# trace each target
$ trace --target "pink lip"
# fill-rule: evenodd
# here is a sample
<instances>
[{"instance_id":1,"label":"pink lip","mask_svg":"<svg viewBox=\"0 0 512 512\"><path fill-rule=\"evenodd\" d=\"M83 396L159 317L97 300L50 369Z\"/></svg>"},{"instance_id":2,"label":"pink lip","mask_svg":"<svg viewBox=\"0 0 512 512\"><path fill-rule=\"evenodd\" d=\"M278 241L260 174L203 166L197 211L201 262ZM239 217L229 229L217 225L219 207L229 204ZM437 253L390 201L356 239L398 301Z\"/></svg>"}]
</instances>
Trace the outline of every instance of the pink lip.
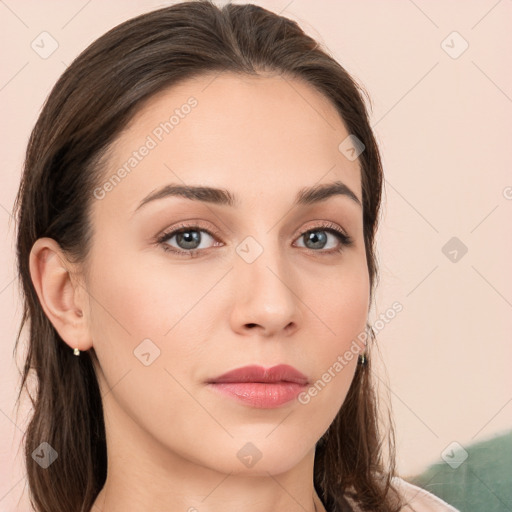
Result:
<instances>
[{"instance_id":1,"label":"pink lip","mask_svg":"<svg viewBox=\"0 0 512 512\"><path fill-rule=\"evenodd\" d=\"M222 375L206 381L211 388L256 408L276 408L294 399L308 385L308 380L306 376L294 368L288 365L279 365L266 369L260 366L252 365L233 370Z\"/></svg>"}]
</instances>

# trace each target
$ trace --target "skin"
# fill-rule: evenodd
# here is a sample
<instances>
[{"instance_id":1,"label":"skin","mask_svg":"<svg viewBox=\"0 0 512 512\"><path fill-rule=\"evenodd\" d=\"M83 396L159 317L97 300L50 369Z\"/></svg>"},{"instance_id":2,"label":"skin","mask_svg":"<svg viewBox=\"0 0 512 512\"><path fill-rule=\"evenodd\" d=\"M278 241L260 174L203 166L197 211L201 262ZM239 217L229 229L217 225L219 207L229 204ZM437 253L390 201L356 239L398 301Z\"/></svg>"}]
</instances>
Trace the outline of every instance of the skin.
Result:
<instances>
[{"instance_id":1,"label":"skin","mask_svg":"<svg viewBox=\"0 0 512 512\"><path fill-rule=\"evenodd\" d=\"M131 172L101 200L91 197L92 246L84 267L70 262L53 239L37 240L30 255L31 274L43 308L66 344L84 351L93 348L99 360L97 374L103 398L108 450L108 477L92 509L105 512L159 511L218 512L233 511L256 512L324 510L313 487L314 448L342 405L354 375L356 356L306 405L295 400L276 409L257 409L211 391L204 380L248 364L291 364L315 383L365 329L369 303L369 279L364 245L362 207L341 194L311 206L291 206L300 188L342 180L362 202L359 160L349 161L337 147L349 134L337 112L325 97L306 83L280 76L243 77L225 73L188 80L151 98L111 148L104 177L108 179L171 113L193 95L199 103ZM154 190L170 183L223 187L238 197L239 207L209 204L175 196L153 201L134 212L141 200ZM186 220L218 235L201 234L200 256L192 258L164 251L165 244L185 251L176 236L159 245L157 236ZM264 249L255 262L247 263L235 249L249 235ZM148 337L160 349L160 355L146 367L133 352ZM340 241L320 226L327 220L353 237L354 244L327 255ZM261 459L250 468L242 464L236 453L249 441L261 452ZM325 248L308 248L302 234L315 228L327 237Z\"/></svg>"}]
</instances>

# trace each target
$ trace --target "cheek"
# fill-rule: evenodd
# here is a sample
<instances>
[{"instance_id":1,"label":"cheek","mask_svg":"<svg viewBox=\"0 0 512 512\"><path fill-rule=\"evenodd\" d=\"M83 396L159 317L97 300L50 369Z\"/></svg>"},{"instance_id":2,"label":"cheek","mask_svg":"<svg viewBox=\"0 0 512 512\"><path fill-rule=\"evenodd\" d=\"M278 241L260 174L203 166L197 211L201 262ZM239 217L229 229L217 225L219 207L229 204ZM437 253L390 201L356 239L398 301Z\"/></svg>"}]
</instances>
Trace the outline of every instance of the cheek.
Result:
<instances>
[{"instance_id":1,"label":"cheek","mask_svg":"<svg viewBox=\"0 0 512 512\"><path fill-rule=\"evenodd\" d=\"M326 351L334 351L342 349L355 337L365 330L369 306L369 275L365 258L358 252L346 256L345 260L341 265L322 270L322 275L316 275L314 280L308 279L308 283L304 283L303 295L312 313L312 318L317 317L323 326L323 333L322 338L325 342ZM315 286L311 286L311 282L316 283Z\"/></svg>"},{"instance_id":2,"label":"cheek","mask_svg":"<svg viewBox=\"0 0 512 512\"><path fill-rule=\"evenodd\" d=\"M170 332L178 322L190 312L211 285L208 280L198 279L198 274L191 265L166 265L164 257L155 264L155 259L147 257L143 252L139 254L132 252L117 256L103 254L104 262L96 265L91 285L92 294L97 298L93 305L93 311L96 315L96 325L110 325L117 331L125 332L124 339L128 333L133 340L154 336L161 337Z\"/></svg>"},{"instance_id":3,"label":"cheek","mask_svg":"<svg viewBox=\"0 0 512 512\"><path fill-rule=\"evenodd\" d=\"M206 319L215 316L207 309L216 307L215 300L200 301L219 277L211 273L202 279L192 265L174 266L158 263L144 255L119 251L119 256L104 253L96 259L93 276L90 283L91 309L91 333L95 350L101 365L101 378L106 384L103 393L111 403L112 410L123 411L145 430L158 433L157 437L167 442L171 433L187 432L187 418L199 416L204 412L190 394L197 392L190 377L201 358L201 341L205 334L200 330ZM185 445L194 444L192 437ZM175 411L182 412L177 417Z\"/></svg>"},{"instance_id":4,"label":"cheek","mask_svg":"<svg viewBox=\"0 0 512 512\"><path fill-rule=\"evenodd\" d=\"M310 322L318 327L311 331L316 341L313 352L318 362L315 382L298 400L305 405L309 404L315 412L321 413L328 420L325 427L332 421L343 403L354 376L358 357L364 347L365 335L369 304L369 277L365 261L355 259L344 267L340 266L337 272L330 271L330 279L318 280L323 284L308 300L312 307Z\"/></svg>"},{"instance_id":5,"label":"cheek","mask_svg":"<svg viewBox=\"0 0 512 512\"><path fill-rule=\"evenodd\" d=\"M226 269L210 272L198 270L197 265L171 265L166 259L149 257L144 251L137 252L132 250L104 251L94 257L92 277L89 283L91 302L91 322L90 326L94 347L102 364L109 385L114 384L129 368L143 366L139 357L150 352L146 359L155 360L155 365L183 375L186 368L193 368L195 359L201 350L201 341L205 336L205 325L210 325L219 315L218 296L213 288ZM208 295L216 297L214 301Z\"/></svg>"}]
</instances>

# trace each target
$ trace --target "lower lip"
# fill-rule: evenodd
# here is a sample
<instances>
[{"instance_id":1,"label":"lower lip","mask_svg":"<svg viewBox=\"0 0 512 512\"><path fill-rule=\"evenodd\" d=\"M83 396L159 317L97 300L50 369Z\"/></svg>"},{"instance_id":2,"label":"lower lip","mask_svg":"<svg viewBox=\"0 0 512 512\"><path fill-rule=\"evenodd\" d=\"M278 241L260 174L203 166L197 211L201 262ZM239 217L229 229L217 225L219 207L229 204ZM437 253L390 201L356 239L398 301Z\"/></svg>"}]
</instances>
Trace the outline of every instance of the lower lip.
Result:
<instances>
[{"instance_id":1,"label":"lower lip","mask_svg":"<svg viewBox=\"0 0 512 512\"><path fill-rule=\"evenodd\" d=\"M258 383L250 382L248 383L210 383L209 386L221 393L225 394L250 406L257 408L263 408L270 409L279 407L295 399L300 392L308 387L297 383L288 382L266 383Z\"/></svg>"}]
</instances>

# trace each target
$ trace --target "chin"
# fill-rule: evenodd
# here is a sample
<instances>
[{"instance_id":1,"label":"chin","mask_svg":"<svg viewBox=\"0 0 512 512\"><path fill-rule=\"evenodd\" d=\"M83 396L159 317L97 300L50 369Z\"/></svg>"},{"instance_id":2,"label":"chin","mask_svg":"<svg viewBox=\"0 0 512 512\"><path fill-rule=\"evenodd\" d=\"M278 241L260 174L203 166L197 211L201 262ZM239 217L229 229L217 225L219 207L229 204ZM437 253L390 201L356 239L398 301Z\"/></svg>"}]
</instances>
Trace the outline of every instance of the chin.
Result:
<instances>
[{"instance_id":1,"label":"chin","mask_svg":"<svg viewBox=\"0 0 512 512\"><path fill-rule=\"evenodd\" d=\"M314 454L315 445L313 441L311 446L302 446L300 440L289 437L285 440L277 436L272 440L267 431L259 437L249 437L242 439L238 437L229 441L227 446L220 447L209 455L212 460L212 469L226 473L242 475L261 476L276 475L287 472L301 462L308 453Z\"/></svg>"}]
</instances>

